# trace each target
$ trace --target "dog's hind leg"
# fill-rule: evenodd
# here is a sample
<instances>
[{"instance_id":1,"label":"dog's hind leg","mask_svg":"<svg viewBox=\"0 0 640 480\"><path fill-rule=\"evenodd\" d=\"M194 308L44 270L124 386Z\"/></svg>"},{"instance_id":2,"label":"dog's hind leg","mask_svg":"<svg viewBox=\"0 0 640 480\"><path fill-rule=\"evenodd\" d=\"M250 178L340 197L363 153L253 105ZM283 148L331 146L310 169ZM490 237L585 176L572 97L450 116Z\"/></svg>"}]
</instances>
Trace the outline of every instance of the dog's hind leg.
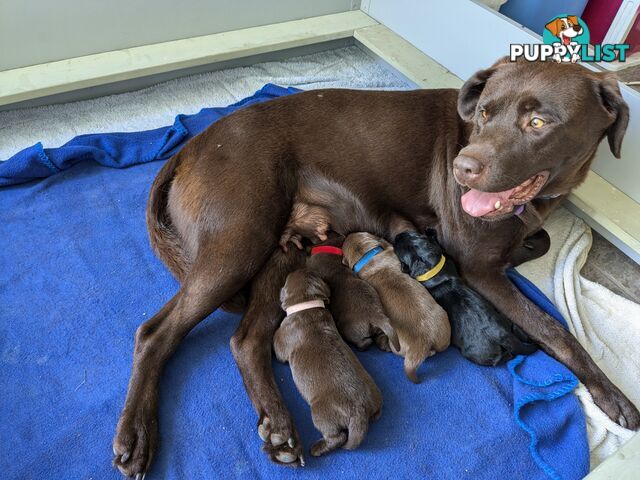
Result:
<instances>
[{"instance_id":1,"label":"dog's hind leg","mask_svg":"<svg viewBox=\"0 0 640 480\"><path fill-rule=\"evenodd\" d=\"M141 478L149 469L158 441L158 385L165 363L177 348L180 342L195 326L240 289L256 272L277 244L275 233L270 236L249 229L234 233L223 231L214 236L201 238L199 251L177 294L152 318L139 327L136 333L132 372L126 399L113 442L114 464L125 476ZM239 264L237 254L238 245L252 245L251 249L243 249L243 262Z\"/></svg>"},{"instance_id":2,"label":"dog's hind leg","mask_svg":"<svg viewBox=\"0 0 640 480\"><path fill-rule=\"evenodd\" d=\"M271 356L273 337L284 315L280 306L279 293L289 273L305 264L306 254L294 248L285 253L277 249L252 281L249 298L248 308L231 340L231 349L243 379L245 387L259 417L258 424L258 432L264 443L264 449L274 462L296 466L303 463L303 447L273 376Z\"/></svg>"}]
</instances>

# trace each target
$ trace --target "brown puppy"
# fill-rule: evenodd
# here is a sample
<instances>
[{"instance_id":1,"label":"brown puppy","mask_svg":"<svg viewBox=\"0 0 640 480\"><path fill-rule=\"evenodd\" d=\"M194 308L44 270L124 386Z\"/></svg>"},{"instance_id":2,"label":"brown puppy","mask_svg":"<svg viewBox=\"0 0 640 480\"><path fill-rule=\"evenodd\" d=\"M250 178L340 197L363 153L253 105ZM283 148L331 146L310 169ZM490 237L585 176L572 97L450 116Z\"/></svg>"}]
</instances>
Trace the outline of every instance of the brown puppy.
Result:
<instances>
[{"instance_id":1,"label":"brown puppy","mask_svg":"<svg viewBox=\"0 0 640 480\"><path fill-rule=\"evenodd\" d=\"M344 260L358 275L372 285L378 293L385 309L399 337L401 348L397 353L405 358L404 369L407 377L415 383L419 383L416 371L419 366L427 357L444 350L450 345L451 329L446 313L419 283L402 272L400 262L394 252L392 245L386 241L368 233L361 232L349 235L343 244ZM380 249L377 255L374 249Z\"/></svg>"},{"instance_id":2,"label":"brown puppy","mask_svg":"<svg viewBox=\"0 0 640 480\"><path fill-rule=\"evenodd\" d=\"M331 231L327 240L312 248L307 261L307 267L315 274L322 278L329 286L331 290L331 301L329 308L339 331L343 338L361 350L366 350L374 341L381 350L390 351L390 342L397 352L400 348L398 337L385 313L377 293L372 286L358 277L342 263L342 245L345 238Z\"/></svg>"},{"instance_id":3,"label":"brown puppy","mask_svg":"<svg viewBox=\"0 0 640 480\"><path fill-rule=\"evenodd\" d=\"M324 304L329 302L329 287L323 280L306 269L300 269L288 275L285 285L281 291L282 308L288 313L274 336L274 351L278 360L289 363L296 386L311 408L313 423L324 437L311 447L312 456L319 456L341 447L350 450L357 448L365 437L370 419L376 419L381 415L382 395L375 383L340 336L329 311L324 308Z\"/></svg>"}]
</instances>

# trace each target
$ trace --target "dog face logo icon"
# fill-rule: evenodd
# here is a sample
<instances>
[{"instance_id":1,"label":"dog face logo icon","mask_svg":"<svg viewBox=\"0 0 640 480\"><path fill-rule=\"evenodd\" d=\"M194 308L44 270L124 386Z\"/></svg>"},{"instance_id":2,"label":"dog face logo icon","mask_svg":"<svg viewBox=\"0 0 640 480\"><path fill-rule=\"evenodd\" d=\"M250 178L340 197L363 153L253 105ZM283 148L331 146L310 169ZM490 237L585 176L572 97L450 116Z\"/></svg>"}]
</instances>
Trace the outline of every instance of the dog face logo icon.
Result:
<instances>
[{"instance_id":1,"label":"dog face logo icon","mask_svg":"<svg viewBox=\"0 0 640 480\"><path fill-rule=\"evenodd\" d=\"M543 34L543 40L545 44L553 45L559 43L566 47L575 47L579 45L588 45L590 40L589 30L586 25L579 17L572 15L561 15L556 17L546 24ZM557 53L552 57L557 62L568 61L575 62L581 60L581 56L578 52L577 48L571 48L571 53L564 55Z\"/></svg>"},{"instance_id":2,"label":"dog face logo icon","mask_svg":"<svg viewBox=\"0 0 640 480\"><path fill-rule=\"evenodd\" d=\"M590 45L590 34L587 25L579 16L563 14L555 17L546 24L542 34L543 44L538 43L524 44L510 44L510 59L513 63L522 57L527 61L543 61L552 60L558 62L625 62L629 44L602 44Z\"/></svg>"}]
</instances>

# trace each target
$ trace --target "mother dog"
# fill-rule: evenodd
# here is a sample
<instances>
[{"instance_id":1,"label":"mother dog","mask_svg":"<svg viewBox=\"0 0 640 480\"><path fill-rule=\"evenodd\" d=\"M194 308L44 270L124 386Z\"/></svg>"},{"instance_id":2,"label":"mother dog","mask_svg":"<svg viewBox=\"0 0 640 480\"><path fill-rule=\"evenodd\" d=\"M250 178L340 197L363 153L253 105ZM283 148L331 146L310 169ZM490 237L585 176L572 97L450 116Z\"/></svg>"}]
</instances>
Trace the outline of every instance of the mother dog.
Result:
<instances>
[{"instance_id":1,"label":"mother dog","mask_svg":"<svg viewBox=\"0 0 640 480\"><path fill-rule=\"evenodd\" d=\"M443 246L458 261L465 279L554 357L570 368L588 388L598 406L619 424L635 429L640 428L640 413L614 384L608 379L570 333L521 294L505 276L505 267L546 252L548 239L540 228L541 222L586 175L600 141L606 136L613 154L618 158L629 115L614 78L573 65L550 63L510 63L503 60L469 78L460 91L451 89L390 92L335 90L310 91L247 107L213 124L165 164L152 186L147 213L151 242L158 255L182 283L178 292L155 316L137 329L131 380L114 441L115 465L126 475L141 478L149 467L158 442L158 383L166 361L189 331L219 306L245 291L249 301L239 328L231 340L231 348L256 411L266 452L276 461L298 464L303 447L273 378L271 367L271 339L282 318L277 294L286 277L301 261L299 252L282 253L277 247L295 197L304 187L329 202L337 197L361 204L368 214L349 219L354 229L389 235L387 226L394 217L406 220L421 229L434 227ZM543 251L527 251L531 234Z\"/></svg>"}]
</instances>

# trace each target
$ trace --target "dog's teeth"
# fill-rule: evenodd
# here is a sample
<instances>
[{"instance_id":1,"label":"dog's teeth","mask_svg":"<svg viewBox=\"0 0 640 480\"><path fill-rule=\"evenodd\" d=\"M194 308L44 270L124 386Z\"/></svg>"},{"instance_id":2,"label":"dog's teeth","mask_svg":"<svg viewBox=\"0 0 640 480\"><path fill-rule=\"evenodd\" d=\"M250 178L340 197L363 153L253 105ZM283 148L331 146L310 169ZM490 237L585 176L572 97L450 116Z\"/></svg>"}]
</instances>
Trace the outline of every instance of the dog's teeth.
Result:
<instances>
[{"instance_id":1,"label":"dog's teeth","mask_svg":"<svg viewBox=\"0 0 640 480\"><path fill-rule=\"evenodd\" d=\"M495 210L497 210L501 208L501 203L498 199L494 205Z\"/></svg>"}]
</instances>

